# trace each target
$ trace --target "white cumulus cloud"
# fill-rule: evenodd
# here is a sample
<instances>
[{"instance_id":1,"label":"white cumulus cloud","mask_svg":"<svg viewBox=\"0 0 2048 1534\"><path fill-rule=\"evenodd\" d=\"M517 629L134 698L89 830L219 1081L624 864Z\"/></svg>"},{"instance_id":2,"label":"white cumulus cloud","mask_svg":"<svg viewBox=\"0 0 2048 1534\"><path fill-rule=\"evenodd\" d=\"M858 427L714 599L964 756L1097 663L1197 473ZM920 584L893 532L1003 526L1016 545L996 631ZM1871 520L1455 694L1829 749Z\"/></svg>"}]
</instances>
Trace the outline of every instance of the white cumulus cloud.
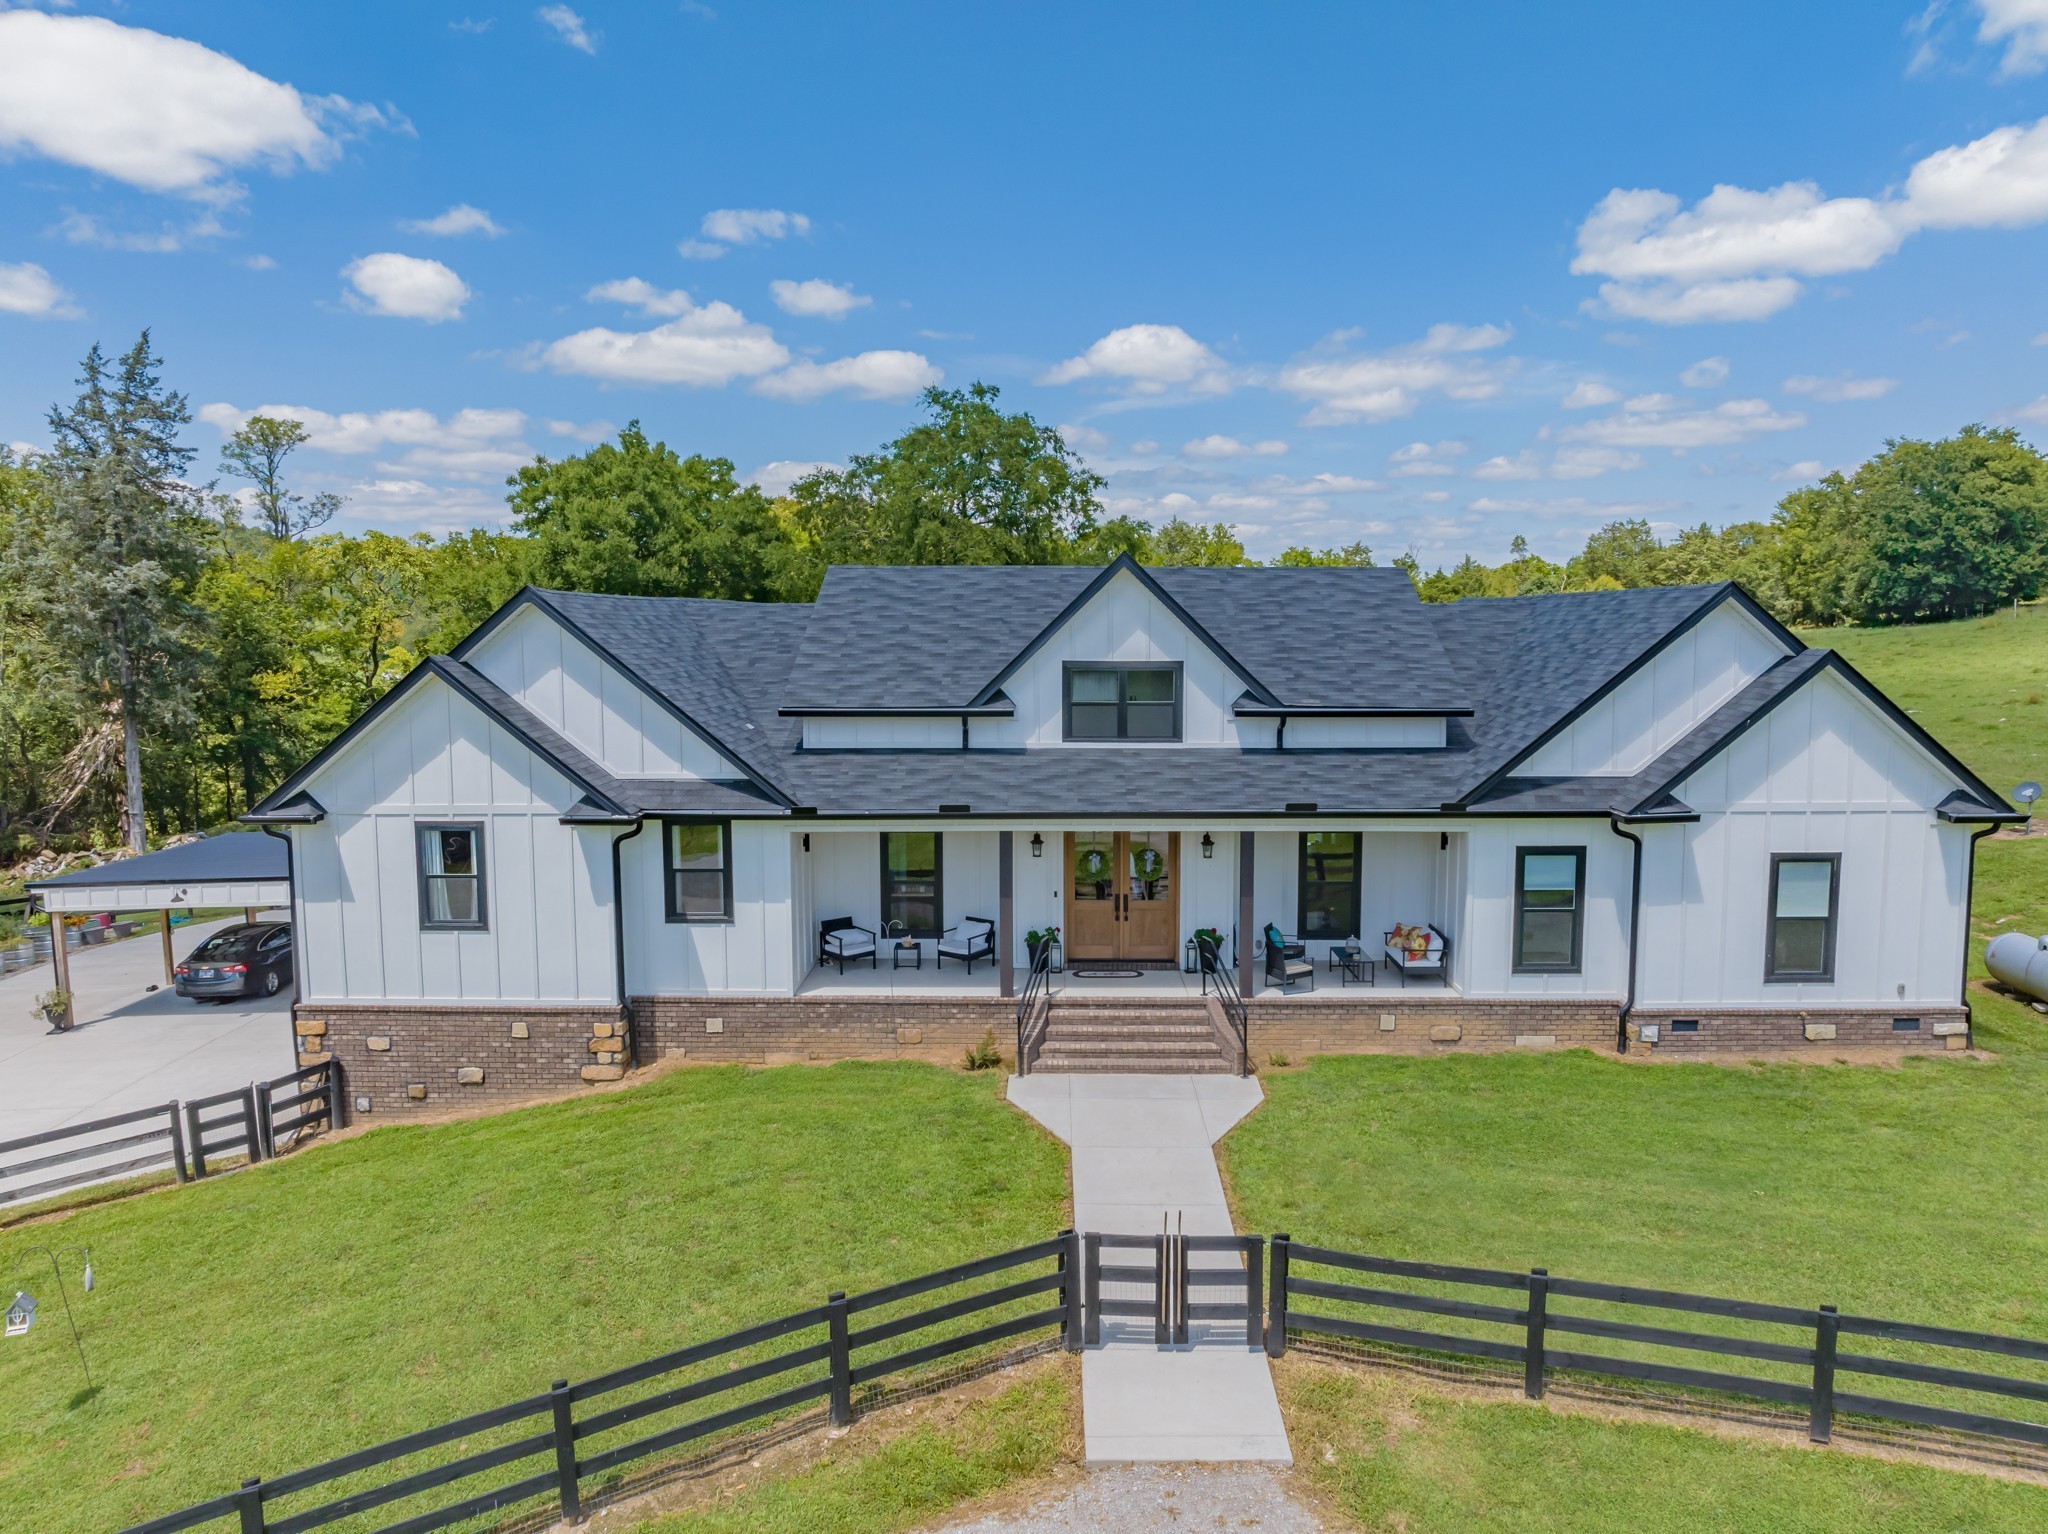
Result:
<instances>
[{"instance_id":1,"label":"white cumulus cloud","mask_svg":"<svg viewBox=\"0 0 2048 1534\"><path fill-rule=\"evenodd\" d=\"M65 292L42 266L31 262L13 263L0 262L0 312L36 316L68 317L77 313Z\"/></svg>"},{"instance_id":2,"label":"white cumulus cloud","mask_svg":"<svg viewBox=\"0 0 2048 1534\"><path fill-rule=\"evenodd\" d=\"M2000 74L2007 77L2039 73L2048 63L2048 0L1979 0L1982 12L1978 33L1980 41L1991 45L2004 44L2004 51L2000 65Z\"/></svg>"},{"instance_id":3,"label":"white cumulus cloud","mask_svg":"<svg viewBox=\"0 0 2048 1534\"><path fill-rule=\"evenodd\" d=\"M1455 461L1468 451L1466 443L1453 440L1432 444L1417 440L1397 449L1389 455L1390 472L1394 477L1448 476L1456 472Z\"/></svg>"},{"instance_id":4,"label":"white cumulus cloud","mask_svg":"<svg viewBox=\"0 0 2048 1534\"><path fill-rule=\"evenodd\" d=\"M1219 434L1213 434L1184 443L1181 448L1182 457L1201 460L1223 460L1254 456L1280 456L1288 452L1288 444L1282 440L1270 439L1247 443L1231 436Z\"/></svg>"},{"instance_id":5,"label":"white cumulus cloud","mask_svg":"<svg viewBox=\"0 0 2048 1534\"><path fill-rule=\"evenodd\" d=\"M1575 384L1562 401L1562 408L1574 410L1597 407L1613 403L1622 397L1619 391L1605 384L1595 381L1586 380Z\"/></svg>"},{"instance_id":6,"label":"white cumulus cloud","mask_svg":"<svg viewBox=\"0 0 2048 1534\"><path fill-rule=\"evenodd\" d=\"M1691 409L1670 395L1647 395L1628 400L1616 414L1567 427L1561 434L1568 440L1618 448L1664 448L1685 449L1739 444L1776 432L1795 429L1806 424L1805 416L1796 412L1780 413L1762 399L1733 399L1707 409Z\"/></svg>"},{"instance_id":7,"label":"white cumulus cloud","mask_svg":"<svg viewBox=\"0 0 2048 1534\"><path fill-rule=\"evenodd\" d=\"M874 350L824 363L803 359L783 370L761 378L754 386L757 393L785 399L811 400L833 392L846 392L868 399L905 399L943 380L943 372L921 354L900 350Z\"/></svg>"},{"instance_id":8,"label":"white cumulus cloud","mask_svg":"<svg viewBox=\"0 0 2048 1534\"><path fill-rule=\"evenodd\" d=\"M1585 445L1561 446L1547 461L1537 450L1525 450L1514 457L1494 456L1472 468L1472 478L1489 481L1578 480L1599 477L1608 473L1627 471L1641 467L1644 461L1639 454L1619 448Z\"/></svg>"},{"instance_id":9,"label":"white cumulus cloud","mask_svg":"<svg viewBox=\"0 0 2048 1534\"><path fill-rule=\"evenodd\" d=\"M350 131L373 126L409 127L398 115L333 96L309 96L198 43L95 16L65 16L16 9L0 11L0 152L37 154L148 190L225 203L241 194L230 175L240 167L258 163L278 172L329 165L339 153L339 139Z\"/></svg>"},{"instance_id":10,"label":"white cumulus cloud","mask_svg":"<svg viewBox=\"0 0 2048 1534\"><path fill-rule=\"evenodd\" d=\"M1179 326L1143 323L1115 329L1092 344L1084 353L1061 362L1039 377L1040 384L1057 385L1089 380L1104 381L1133 395L1155 395L1177 390L1200 394L1227 393L1231 382L1221 358Z\"/></svg>"},{"instance_id":11,"label":"white cumulus cloud","mask_svg":"<svg viewBox=\"0 0 2048 1534\"><path fill-rule=\"evenodd\" d=\"M464 203L454 205L436 216L425 219L400 221L399 227L409 232L440 237L454 237L476 235L494 238L507 232L485 210Z\"/></svg>"},{"instance_id":12,"label":"white cumulus cloud","mask_svg":"<svg viewBox=\"0 0 2048 1534\"><path fill-rule=\"evenodd\" d=\"M597 50L598 37L589 30L583 17L567 5L551 4L540 8L536 13L539 20L556 34L560 41L572 48L594 55Z\"/></svg>"},{"instance_id":13,"label":"white cumulus cloud","mask_svg":"<svg viewBox=\"0 0 2048 1534\"><path fill-rule=\"evenodd\" d=\"M2048 220L2048 118L2031 124L2002 126L1968 143L1936 150L1913 165L1902 188L1879 197L1828 197L1811 181L1788 182L1764 191L1720 184L1689 208L1675 195L1655 189L1612 189L1579 228L1574 274L1604 277L1596 305L1618 316L1671 324L1763 319L1790 306L1803 292L1802 279L1863 271L1882 261L1919 230L2026 226Z\"/></svg>"},{"instance_id":14,"label":"white cumulus cloud","mask_svg":"<svg viewBox=\"0 0 2048 1534\"><path fill-rule=\"evenodd\" d=\"M584 295L588 301L617 303L634 308L649 316L670 317L691 312L696 306L690 295L682 289L664 290L636 276L606 282L593 287Z\"/></svg>"},{"instance_id":15,"label":"white cumulus cloud","mask_svg":"<svg viewBox=\"0 0 2048 1534\"><path fill-rule=\"evenodd\" d=\"M539 360L557 372L592 377L606 382L721 387L738 378L757 377L785 366L790 354L766 326L747 320L742 312L720 300L681 312L663 324L644 331L622 331L597 326L564 337L540 349Z\"/></svg>"},{"instance_id":16,"label":"white cumulus cloud","mask_svg":"<svg viewBox=\"0 0 2048 1534\"><path fill-rule=\"evenodd\" d=\"M1287 364L1276 377L1277 388L1311 403L1307 424L1322 425L1362 420L1376 422L1407 416L1426 396L1439 395L1458 400L1488 399L1497 394L1512 365L1511 360L1489 361L1482 354L1506 343L1511 332L1495 325L1465 326L1442 324L1434 326L1418 341L1384 351L1359 353L1344 349L1349 337L1339 334L1317 350Z\"/></svg>"},{"instance_id":17,"label":"white cumulus cloud","mask_svg":"<svg viewBox=\"0 0 2048 1534\"><path fill-rule=\"evenodd\" d=\"M1680 375L1681 382L1690 388L1708 388L1717 387L1726 381L1730 372L1730 362L1725 356L1712 356L1701 360L1685 368Z\"/></svg>"},{"instance_id":18,"label":"white cumulus cloud","mask_svg":"<svg viewBox=\"0 0 2048 1534\"><path fill-rule=\"evenodd\" d=\"M770 291L776 306L791 315L839 320L857 308L870 306L871 297L854 293L850 286L840 286L821 279L812 279L799 282L784 279L771 282Z\"/></svg>"},{"instance_id":19,"label":"white cumulus cloud","mask_svg":"<svg viewBox=\"0 0 2048 1534\"><path fill-rule=\"evenodd\" d=\"M811 224L807 215L773 209L718 209L705 214L699 230L705 238L729 245L749 244L808 234Z\"/></svg>"},{"instance_id":20,"label":"white cumulus cloud","mask_svg":"<svg viewBox=\"0 0 2048 1534\"><path fill-rule=\"evenodd\" d=\"M842 465L823 461L777 460L761 466L745 477L745 482L755 484L767 495L774 497L785 496L797 481L816 473L839 469Z\"/></svg>"},{"instance_id":21,"label":"white cumulus cloud","mask_svg":"<svg viewBox=\"0 0 2048 1534\"><path fill-rule=\"evenodd\" d=\"M1806 396L1823 403L1836 403L1880 398L1896 387L1900 380L1883 377L1860 378L1844 374L1834 377L1823 377L1812 375L1797 375L1784 380L1783 387L1786 392Z\"/></svg>"},{"instance_id":22,"label":"white cumulus cloud","mask_svg":"<svg viewBox=\"0 0 2048 1534\"><path fill-rule=\"evenodd\" d=\"M530 460L534 453L524 440L527 417L520 409L464 408L443 419L429 410L411 408L335 413L293 404L266 404L247 411L224 401L201 405L196 416L228 437L254 415L297 421L306 426L308 447L340 456L384 456L379 470L394 475L426 475L468 480L496 480Z\"/></svg>"},{"instance_id":23,"label":"white cumulus cloud","mask_svg":"<svg viewBox=\"0 0 2048 1534\"><path fill-rule=\"evenodd\" d=\"M350 299L355 306L373 314L418 319L433 323L459 318L472 293L457 273L440 261L385 251L356 259L344 267L341 274L353 290Z\"/></svg>"},{"instance_id":24,"label":"white cumulus cloud","mask_svg":"<svg viewBox=\"0 0 2048 1534\"><path fill-rule=\"evenodd\" d=\"M1795 483L1819 479L1826 471L1825 463L1816 459L1807 459L1790 464L1774 472L1770 477L1774 482Z\"/></svg>"}]
</instances>

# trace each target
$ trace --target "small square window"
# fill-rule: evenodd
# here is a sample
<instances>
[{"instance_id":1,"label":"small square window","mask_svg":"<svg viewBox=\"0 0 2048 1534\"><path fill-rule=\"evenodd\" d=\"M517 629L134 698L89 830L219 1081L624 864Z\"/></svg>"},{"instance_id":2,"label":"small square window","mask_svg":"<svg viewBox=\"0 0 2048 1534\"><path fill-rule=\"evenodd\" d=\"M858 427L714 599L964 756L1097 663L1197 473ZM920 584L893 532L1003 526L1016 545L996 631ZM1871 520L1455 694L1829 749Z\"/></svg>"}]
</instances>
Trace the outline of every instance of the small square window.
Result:
<instances>
[{"instance_id":1,"label":"small square window","mask_svg":"<svg viewBox=\"0 0 2048 1534\"><path fill-rule=\"evenodd\" d=\"M1674 1034L1697 1034L1700 1030L1699 1020L1691 1019L1672 1020L1669 1030Z\"/></svg>"},{"instance_id":2,"label":"small square window","mask_svg":"<svg viewBox=\"0 0 2048 1534\"><path fill-rule=\"evenodd\" d=\"M423 930L487 930L486 899L483 876L482 825L476 823L424 824L415 827L419 885L420 923Z\"/></svg>"},{"instance_id":3,"label":"small square window","mask_svg":"<svg viewBox=\"0 0 2048 1534\"><path fill-rule=\"evenodd\" d=\"M1894 1017L1892 1021L1892 1031L1897 1032L1916 1032L1921 1030L1921 1019L1917 1017Z\"/></svg>"},{"instance_id":4,"label":"small square window","mask_svg":"<svg viewBox=\"0 0 2048 1534\"><path fill-rule=\"evenodd\" d=\"M724 821L670 821L665 822L666 920L683 923L726 922L732 920L732 879L729 823Z\"/></svg>"}]
</instances>

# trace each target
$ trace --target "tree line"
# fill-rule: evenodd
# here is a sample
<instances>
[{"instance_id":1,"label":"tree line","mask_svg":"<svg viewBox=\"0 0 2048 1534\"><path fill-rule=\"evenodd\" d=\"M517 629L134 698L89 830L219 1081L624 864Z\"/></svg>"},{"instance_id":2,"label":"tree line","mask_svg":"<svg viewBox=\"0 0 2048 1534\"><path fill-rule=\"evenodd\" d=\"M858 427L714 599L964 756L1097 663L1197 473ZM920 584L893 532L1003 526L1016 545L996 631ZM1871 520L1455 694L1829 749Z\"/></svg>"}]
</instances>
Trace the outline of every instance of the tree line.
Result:
<instances>
[{"instance_id":1,"label":"tree line","mask_svg":"<svg viewBox=\"0 0 2048 1534\"><path fill-rule=\"evenodd\" d=\"M185 396L167 387L147 332L118 360L89 352L74 401L49 413L50 450L19 459L0 447L0 862L48 844L127 844L231 821L398 681L422 657L449 649L522 586L763 601L810 600L830 564L1102 563L1120 553L1157 565L1251 565L1232 525L1107 515L1102 481L1053 428L1002 407L992 385L925 392L921 419L875 452L806 476L779 497L740 481L729 459L678 452L631 423L613 440L561 460L538 458L507 480L508 526L443 536L326 532L343 500L293 489L292 456L308 439L299 422L252 416L204 467L181 434L191 421ZM1664 543L1641 520L1610 523L1563 565L1534 556L1520 537L1499 566L1471 559L1426 574L1410 552L1396 557L1426 600L1738 579L1789 623L1899 623L1957 616L2039 594L2048 566L2048 463L2012 431L1971 427L1942 442L1895 441L1858 470L1788 494L1769 521L1690 529ZM1288 547L1275 565L1373 565L1372 548Z\"/></svg>"}]
</instances>

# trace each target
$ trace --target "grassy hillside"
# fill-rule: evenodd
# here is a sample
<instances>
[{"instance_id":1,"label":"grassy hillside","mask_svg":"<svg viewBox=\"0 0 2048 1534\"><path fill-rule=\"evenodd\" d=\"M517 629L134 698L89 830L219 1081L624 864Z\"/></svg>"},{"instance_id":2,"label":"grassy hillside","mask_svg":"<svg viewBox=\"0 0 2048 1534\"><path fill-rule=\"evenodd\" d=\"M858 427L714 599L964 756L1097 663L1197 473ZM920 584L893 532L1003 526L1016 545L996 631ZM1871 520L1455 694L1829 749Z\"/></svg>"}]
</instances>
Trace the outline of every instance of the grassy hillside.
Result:
<instances>
[{"instance_id":1,"label":"grassy hillside","mask_svg":"<svg viewBox=\"0 0 2048 1534\"><path fill-rule=\"evenodd\" d=\"M1060 1146L998 1100L999 1074L969 1075L905 1063L759 1070L725 1067L676 1072L634 1089L443 1126L393 1126L214 1181L93 1209L0 1236L0 1253L22 1253L32 1242L91 1247L97 1289L72 1298L100 1392L79 1400L76 1358L44 1271L42 1319L28 1337L8 1340L0 1380L0 1529L106 1531L288 1469L525 1396L557 1377L579 1378L819 1302L831 1289L860 1290L1048 1235L1066 1224L1065 1156Z\"/></svg>"},{"instance_id":2,"label":"grassy hillside","mask_svg":"<svg viewBox=\"0 0 2048 1534\"><path fill-rule=\"evenodd\" d=\"M1919 722L2003 794L2022 780L2048 781L2048 603L1978 619L1885 629L1806 630L1799 636L1812 646L1834 649L1910 711Z\"/></svg>"}]
</instances>

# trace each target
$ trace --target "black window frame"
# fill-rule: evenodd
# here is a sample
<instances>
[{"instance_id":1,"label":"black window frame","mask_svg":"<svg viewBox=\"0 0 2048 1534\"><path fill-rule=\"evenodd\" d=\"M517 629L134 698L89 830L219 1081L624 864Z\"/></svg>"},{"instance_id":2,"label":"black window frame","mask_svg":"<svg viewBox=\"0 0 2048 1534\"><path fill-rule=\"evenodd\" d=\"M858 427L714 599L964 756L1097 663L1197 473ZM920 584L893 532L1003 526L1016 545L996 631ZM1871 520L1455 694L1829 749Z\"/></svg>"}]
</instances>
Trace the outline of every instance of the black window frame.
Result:
<instances>
[{"instance_id":1,"label":"black window frame","mask_svg":"<svg viewBox=\"0 0 2048 1534\"><path fill-rule=\"evenodd\" d=\"M1176 744L1182 742L1184 726L1184 662L1088 662L1066 661L1062 668L1062 708L1063 742L1117 744ZM1075 735L1073 729L1073 677L1076 672L1113 672L1118 675L1117 732L1115 736ZM1134 736L1129 735L1129 704L1127 678L1130 672L1166 672L1171 675L1173 686L1171 736Z\"/></svg>"},{"instance_id":2,"label":"black window frame","mask_svg":"<svg viewBox=\"0 0 2048 1534\"><path fill-rule=\"evenodd\" d=\"M1841 885L1841 853L1772 853L1771 857L1767 893L1763 982L1769 984L1828 984L1834 982ZM1830 868L1829 899L1823 945L1823 968L1819 971L1779 971L1776 964L1780 868L1787 862L1826 863Z\"/></svg>"},{"instance_id":3,"label":"black window frame","mask_svg":"<svg viewBox=\"0 0 2048 1534\"><path fill-rule=\"evenodd\" d=\"M1564 846L1517 846L1513 894L1513 974L1581 974L1583 969L1583 945L1585 929L1585 895L1587 848L1583 845ZM1568 963L1531 963L1524 959L1524 918L1530 909L1525 902L1526 865L1530 857L1569 856L1575 860L1571 957Z\"/></svg>"},{"instance_id":4,"label":"black window frame","mask_svg":"<svg viewBox=\"0 0 2048 1534\"><path fill-rule=\"evenodd\" d=\"M945 929L943 833L936 831L907 830L878 833L879 882L878 925L889 937L907 937L928 940L939 938ZM933 840L933 886L932 901L934 925L928 930L914 928L905 923L901 931L889 931L889 922L901 919L891 916L891 874L888 851L890 835L930 835Z\"/></svg>"},{"instance_id":5,"label":"black window frame","mask_svg":"<svg viewBox=\"0 0 2048 1534\"><path fill-rule=\"evenodd\" d=\"M733 866L733 846L730 820L711 817L674 816L662 818L665 921L676 924L707 925L731 924L734 920ZM681 910L677 895L674 831L682 827L716 826L720 832L722 855L721 910L714 915L688 913Z\"/></svg>"},{"instance_id":6,"label":"black window frame","mask_svg":"<svg viewBox=\"0 0 2048 1534\"><path fill-rule=\"evenodd\" d=\"M489 928L485 823L479 820L415 821L413 838L420 931L425 932L488 932ZM430 874L425 867L421 837L425 832L444 833L451 831L469 832L475 871L473 875ZM476 918L472 921L437 920L429 917L428 881L433 878L474 878L476 885Z\"/></svg>"},{"instance_id":7,"label":"black window frame","mask_svg":"<svg viewBox=\"0 0 2048 1534\"><path fill-rule=\"evenodd\" d=\"M1362 886L1363 834L1360 830L1333 830L1302 831L1298 838L1295 931L1303 941L1344 941L1354 937L1365 937L1359 927L1362 920ZM1351 908L1349 925L1338 933L1311 933L1309 929L1309 838L1313 836L1349 836L1353 839L1352 872L1349 882ZM1340 885L1346 881L1319 878L1312 881L1323 886Z\"/></svg>"}]
</instances>

